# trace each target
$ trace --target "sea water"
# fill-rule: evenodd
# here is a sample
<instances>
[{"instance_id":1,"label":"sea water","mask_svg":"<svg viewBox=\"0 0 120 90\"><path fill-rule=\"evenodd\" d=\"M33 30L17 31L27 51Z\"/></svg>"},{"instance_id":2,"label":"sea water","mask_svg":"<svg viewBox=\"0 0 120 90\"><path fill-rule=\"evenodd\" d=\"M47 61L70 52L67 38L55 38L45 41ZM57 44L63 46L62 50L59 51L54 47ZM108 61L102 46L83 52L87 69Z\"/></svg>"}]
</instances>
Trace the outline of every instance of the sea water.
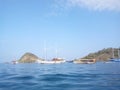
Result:
<instances>
[{"instance_id":1,"label":"sea water","mask_svg":"<svg viewBox=\"0 0 120 90\"><path fill-rule=\"evenodd\" d=\"M0 64L0 90L120 90L120 63L118 62L107 63L99 62L100 63L90 64L75 64L71 63L57 64L17 64Z\"/></svg>"}]
</instances>

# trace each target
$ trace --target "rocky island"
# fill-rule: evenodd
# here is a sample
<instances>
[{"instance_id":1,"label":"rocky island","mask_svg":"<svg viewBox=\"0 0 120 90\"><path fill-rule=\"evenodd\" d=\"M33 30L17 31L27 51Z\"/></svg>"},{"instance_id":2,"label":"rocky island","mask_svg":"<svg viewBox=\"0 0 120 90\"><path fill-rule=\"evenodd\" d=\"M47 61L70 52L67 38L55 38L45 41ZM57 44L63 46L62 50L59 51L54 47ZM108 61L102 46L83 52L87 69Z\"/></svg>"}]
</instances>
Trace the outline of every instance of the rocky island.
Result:
<instances>
[{"instance_id":1,"label":"rocky island","mask_svg":"<svg viewBox=\"0 0 120 90\"><path fill-rule=\"evenodd\" d=\"M20 63L34 63L38 61L36 60L42 60L42 59L33 54L28 52L29 53L25 53L18 61Z\"/></svg>"},{"instance_id":2,"label":"rocky island","mask_svg":"<svg viewBox=\"0 0 120 90\"><path fill-rule=\"evenodd\" d=\"M118 51L119 53L119 48L107 48L105 49L106 48L103 49L98 51L94 53L91 53L81 59L96 59L98 61L107 61L111 59L112 58L119 58Z\"/></svg>"},{"instance_id":3,"label":"rocky island","mask_svg":"<svg viewBox=\"0 0 120 90\"><path fill-rule=\"evenodd\" d=\"M91 64L89 63L94 63L98 61L108 61L112 59L116 59L120 58L120 54L119 56L120 52L119 54L120 50L119 48L106 48L108 49L103 49L98 51L94 53L91 53L86 56L82 58L76 59L73 60L73 63L78 63L89 64L87 63Z\"/></svg>"}]
</instances>

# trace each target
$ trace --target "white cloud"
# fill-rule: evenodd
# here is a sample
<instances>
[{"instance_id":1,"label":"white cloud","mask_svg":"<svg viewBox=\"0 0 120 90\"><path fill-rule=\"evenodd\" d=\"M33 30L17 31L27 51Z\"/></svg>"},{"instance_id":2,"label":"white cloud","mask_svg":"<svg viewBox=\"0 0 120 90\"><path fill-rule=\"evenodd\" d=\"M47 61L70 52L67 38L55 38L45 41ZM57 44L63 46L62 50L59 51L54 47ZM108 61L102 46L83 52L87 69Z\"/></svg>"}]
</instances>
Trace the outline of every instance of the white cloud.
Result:
<instances>
[{"instance_id":1,"label":"white cloud","mask_svg":"<svg viewBox=\"0 0 120 90\"><path fill-rule=\"evenodd\" d=\"M72 7L76 6L89 9L94 10L99 10L100 11L105 10L116 11L120 11L120 0L55 0L58 1L60 6L68 7Z\"/></svg>"}]
</instances>

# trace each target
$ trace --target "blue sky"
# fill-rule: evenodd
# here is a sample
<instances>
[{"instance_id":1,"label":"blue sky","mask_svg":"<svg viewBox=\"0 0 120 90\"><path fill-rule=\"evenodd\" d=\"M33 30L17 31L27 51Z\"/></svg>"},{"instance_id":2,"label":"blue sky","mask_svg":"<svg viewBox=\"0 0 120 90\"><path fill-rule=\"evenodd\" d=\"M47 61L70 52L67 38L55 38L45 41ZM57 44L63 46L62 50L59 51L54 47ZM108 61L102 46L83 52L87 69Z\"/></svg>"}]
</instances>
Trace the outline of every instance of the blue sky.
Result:
<instances>
[{"instance_id":1,"label":"blue sky","mask_svg":"<svg viewBox=\"0 0 120 90\"><path fill-rule=\"evenodd\" d=\"M69 60L76 58L80 58L88 54L88 53L95 52L104 48L113 47L120 47L120 42L119 38L120 34L120 0L65 0L0 0L0 62L11 61L14 59L19 59L23 54L27 52L31 52L42 58L44 57L44 42L46 42L47 54L47 58L50 59L56 56L56 52L55 54L56 49L58 49L58 56L66 59Z\"/></svg>"}]
</instances>

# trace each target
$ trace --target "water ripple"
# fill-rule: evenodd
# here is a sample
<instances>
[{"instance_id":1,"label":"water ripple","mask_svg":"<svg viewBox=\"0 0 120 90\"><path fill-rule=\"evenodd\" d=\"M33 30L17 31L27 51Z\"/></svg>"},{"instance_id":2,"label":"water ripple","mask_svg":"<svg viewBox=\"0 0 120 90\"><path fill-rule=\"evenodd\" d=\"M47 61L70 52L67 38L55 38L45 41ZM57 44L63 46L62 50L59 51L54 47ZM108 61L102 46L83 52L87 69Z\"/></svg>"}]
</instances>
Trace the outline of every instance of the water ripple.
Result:
<instances>
[{"instance_id":1,"label":"water ripple","mask_svg":"<svg viewBox=\"0 0 120 90\"><path fill-rule=\"evenodd\" d=\"M49 65L27 64L9 65L8 66L4 65L1 65L0 72L0 90L28 90L26 89L33 90L119 90L120 86L120 72L119 67L120 69L120 64L112 65L112 69L111 66L111 64L106 67L103 62L102 64L96 65L98 64L88 65L83 65L67 64L53 65ZM108 68L109 66L110 70L108 70Z\"/></svg>"}]
</instances>

